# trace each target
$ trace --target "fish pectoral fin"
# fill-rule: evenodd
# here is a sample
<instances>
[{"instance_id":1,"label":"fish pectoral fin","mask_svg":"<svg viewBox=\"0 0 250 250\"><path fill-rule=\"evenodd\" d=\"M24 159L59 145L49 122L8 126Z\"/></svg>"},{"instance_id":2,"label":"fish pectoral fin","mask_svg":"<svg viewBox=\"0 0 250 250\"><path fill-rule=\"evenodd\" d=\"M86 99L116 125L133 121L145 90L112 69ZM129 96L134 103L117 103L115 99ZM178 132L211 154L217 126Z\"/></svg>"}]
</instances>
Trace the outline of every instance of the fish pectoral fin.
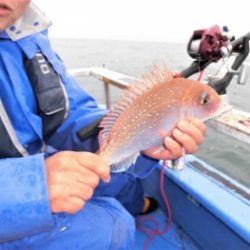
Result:
<instances>
[{"instance_id":1,"label":"fish pectoral fin","mask_svg":"<svg viewBox=\"0 0 250 250\"><path fill-rule=\"evenodd\" d=\"M131 165L135 163L137 159L140 154L139 152L138 152L133 155L131 155L116 162L113 162L111 166L111 172L123 172L127 170Z\"/></svg>"}]
</instances>

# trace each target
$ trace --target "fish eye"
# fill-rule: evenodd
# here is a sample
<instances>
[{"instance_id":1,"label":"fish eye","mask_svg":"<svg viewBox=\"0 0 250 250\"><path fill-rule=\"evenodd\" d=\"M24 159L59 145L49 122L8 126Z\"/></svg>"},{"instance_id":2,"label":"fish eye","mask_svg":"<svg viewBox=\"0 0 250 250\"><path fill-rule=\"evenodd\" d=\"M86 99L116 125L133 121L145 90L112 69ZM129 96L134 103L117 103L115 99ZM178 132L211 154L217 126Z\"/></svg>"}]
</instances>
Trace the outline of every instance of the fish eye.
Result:
<instances>
[{"instance_id":1,"label":"fish eye","mask_svg":"<svg viewBox=\"0 0 250 250\"><path fill-rule=\"evenodd\" d=\"M199 101L201 105L205 105L209 103L210 103L210 98L207 92L204 92L200 95L199 100Z\"/></svg>"}]
</instances>

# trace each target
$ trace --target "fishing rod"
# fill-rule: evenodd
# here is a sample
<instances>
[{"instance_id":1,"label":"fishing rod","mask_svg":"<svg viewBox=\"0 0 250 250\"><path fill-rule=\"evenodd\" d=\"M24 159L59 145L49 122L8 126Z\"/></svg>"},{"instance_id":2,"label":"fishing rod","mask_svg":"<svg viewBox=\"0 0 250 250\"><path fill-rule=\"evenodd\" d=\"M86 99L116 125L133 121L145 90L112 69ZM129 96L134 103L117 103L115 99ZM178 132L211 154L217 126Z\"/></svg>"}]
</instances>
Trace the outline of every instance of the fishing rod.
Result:
<instances>
[{"instance_id":1,"label":"fishing rod","mask_svg":"<svg viewBox=\"0 0 250 250\"><path fill-rule=\"evenodd\" d=\"M239 75L238 82L240 84L245 84L250 67L250 64L244 63L249 53L249 49L250 31L237 39L233 36L229 36L229 31L227 27L220 28L217 24L207 29L199 30L194 31L188 43L187 48L188 53L191 57L195 59L189 67L180 72L180 76L188 78L189 77L196 73L201 72L206 68L212 63L216 63L222 59L223 61L224 69L220 71L220 75L223 71L223 76L210 77L208 80L208 84L216 90L219 95L226 94L226 89L229 85L234 75Z\"/></svg>"}]
</instances>

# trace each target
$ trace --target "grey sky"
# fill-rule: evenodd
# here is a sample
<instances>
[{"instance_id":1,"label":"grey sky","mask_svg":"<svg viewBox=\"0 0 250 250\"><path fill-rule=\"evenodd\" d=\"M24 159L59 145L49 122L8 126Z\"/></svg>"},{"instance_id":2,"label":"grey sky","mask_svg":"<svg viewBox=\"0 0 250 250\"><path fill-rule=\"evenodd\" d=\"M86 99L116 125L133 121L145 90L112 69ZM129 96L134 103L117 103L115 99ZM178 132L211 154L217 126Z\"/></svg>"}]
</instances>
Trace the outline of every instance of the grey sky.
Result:
<instances>
[{"instance_id":1,"label":"grey sky","mask_svg":"<svg viewBox=\"0 0 250 250\"><path fill-rule=\"evenodd\" d=\"M69 1L33 0L47 15L54 23L50 33L51 37L91 38L112 39L145 40L183 42L187 42L193 30L207 28L215 24L224 25L228 26L232 34L238 36L250 31L250 23L249 19L250 15L250 0L239 0L232 2L225 0L209 0L205 1L197 0L98 0L71 0Z\"/></svg>"}]
</instances>

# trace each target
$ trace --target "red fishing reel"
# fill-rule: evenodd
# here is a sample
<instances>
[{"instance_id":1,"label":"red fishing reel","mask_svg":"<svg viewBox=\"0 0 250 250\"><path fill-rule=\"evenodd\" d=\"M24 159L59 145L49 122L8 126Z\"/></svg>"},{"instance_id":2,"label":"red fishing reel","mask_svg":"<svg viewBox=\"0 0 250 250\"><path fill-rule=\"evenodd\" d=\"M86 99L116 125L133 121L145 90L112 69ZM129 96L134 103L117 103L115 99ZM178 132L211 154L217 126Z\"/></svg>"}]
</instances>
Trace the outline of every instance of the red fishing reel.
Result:
<instances>
[{"instance_id":1,"label":"red fishing reel","mask_svg":"<svg viewBox=\"0 0 250 250\"><path fill-rule=\"evenodd\" d=\"M219 94L225 94L227 88L232 80L234 75L237 74L239 75L238 83L241 84L246 81L248 68L243 65L244 62L247 58L249 54L250 50L249 42L250 40L250 32L236 39L234 36L229 36L227 27L220 28L220 27L216 25L207 29L194 31L188 43L187 49L190 56L195 59L190 66L182 70L178 75L179 76L187 78L199 72L201 72L205 69L212 63L217 62L221 59L225 59L224 64L231 57L230 64L226 64L226 71L221 74L216 74L221 76L210 79L208 84L214 88ZM239 72L239 69L242 65L245 67Z\"/></svg>"},{"instance_id":2,"label":"red fishing reel","mask_svg":"<svg viewBox=\"0 0 250 250\"><path fill-rule=\"evenodd\" d=\"M210 61L217 62L222 56L221 52L223 47L227 48L230 42L230 38L228 35L228 28L224 26L222 30L218 25L216 25L207 29L199 30L194 31L193 34L190 39L187 47L188 53L191 57L200 61Z\"/></svg>"}]
</instances>

